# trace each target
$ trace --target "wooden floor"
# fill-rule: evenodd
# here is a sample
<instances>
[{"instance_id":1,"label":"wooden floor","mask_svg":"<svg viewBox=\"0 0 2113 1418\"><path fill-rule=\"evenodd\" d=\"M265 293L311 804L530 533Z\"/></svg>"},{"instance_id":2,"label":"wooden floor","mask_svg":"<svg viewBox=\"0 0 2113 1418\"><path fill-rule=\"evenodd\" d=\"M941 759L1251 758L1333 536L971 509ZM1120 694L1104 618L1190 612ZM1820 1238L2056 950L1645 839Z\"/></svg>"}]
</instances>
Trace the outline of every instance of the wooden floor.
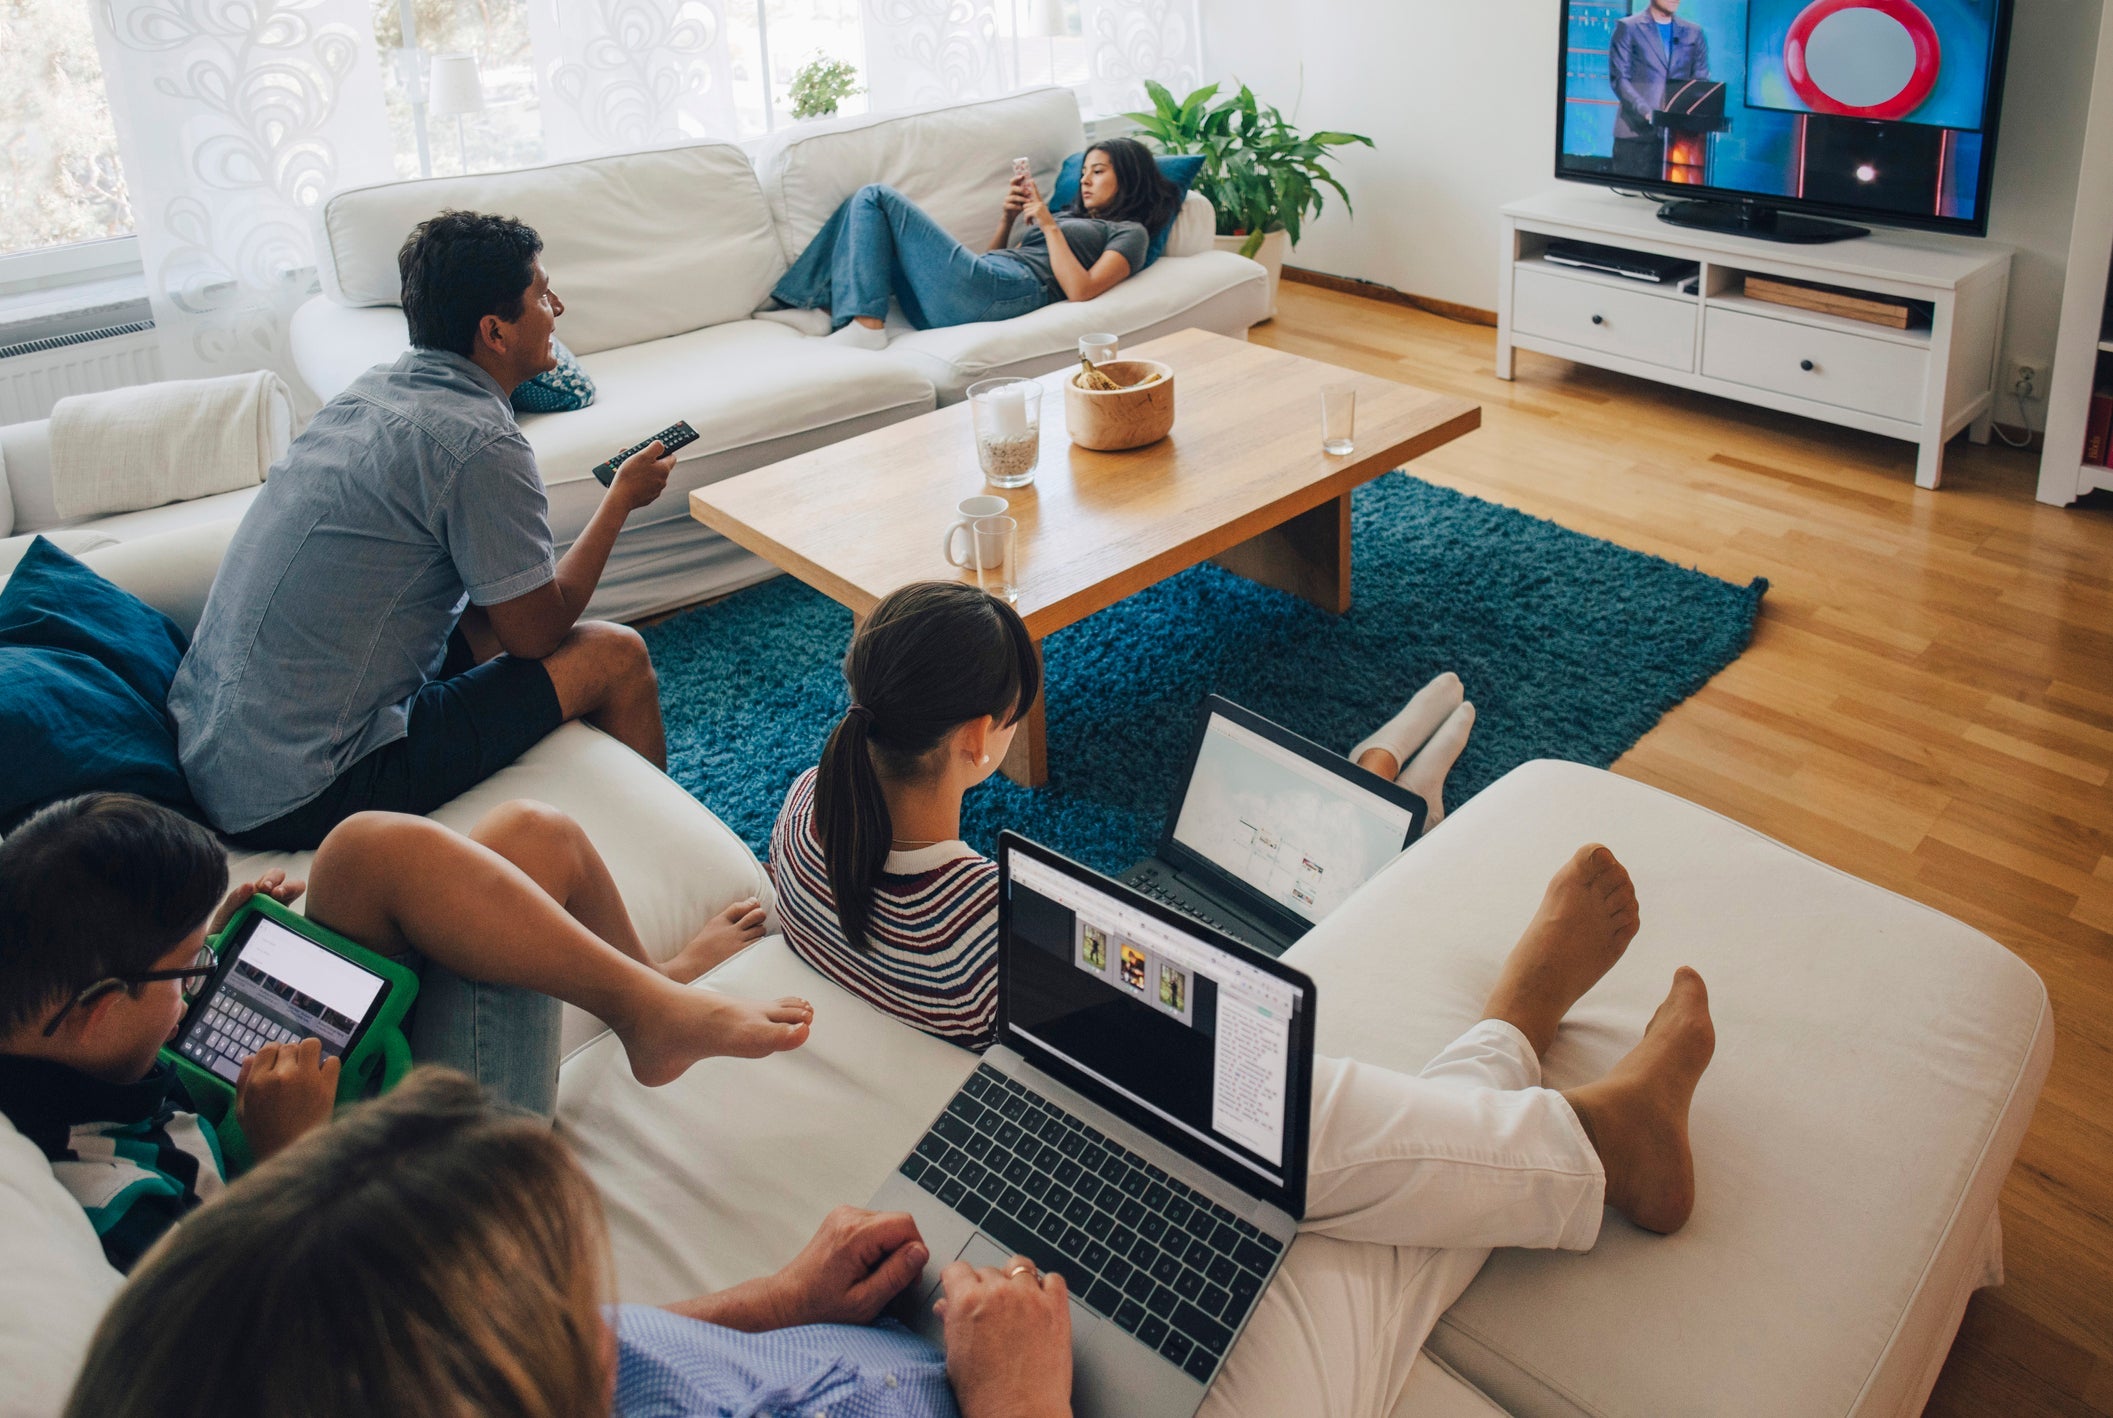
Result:
<instances>
[{"instance_id":1,"label":"wooden floor","mask_svg":"<svg viewBox=\"0 0 2113 1418\"><path fill-rule=\"evenodd\" d=\"M1417 475L1742 584L1757 574L1772 582L1752 649L1647 735L1615 769L1714 808L1813 856L1970 922L2017 952L2047 981L2059 1032L2052 1072L2002 1199L2008 1282L1975 1297L1928 1411L1945 1415L2113 1415L2113 746L2113 501L2056 510L2033 502L2036 456L1954 444L1941 492L1917 491L1910 446L1523 353L1514 384L1493 377L1494 331L1362 298L1286 283L1278 318L1252 337L1275 347L1479 400L1485 428L1417 462Z\"/></svg>"}]
</instances>

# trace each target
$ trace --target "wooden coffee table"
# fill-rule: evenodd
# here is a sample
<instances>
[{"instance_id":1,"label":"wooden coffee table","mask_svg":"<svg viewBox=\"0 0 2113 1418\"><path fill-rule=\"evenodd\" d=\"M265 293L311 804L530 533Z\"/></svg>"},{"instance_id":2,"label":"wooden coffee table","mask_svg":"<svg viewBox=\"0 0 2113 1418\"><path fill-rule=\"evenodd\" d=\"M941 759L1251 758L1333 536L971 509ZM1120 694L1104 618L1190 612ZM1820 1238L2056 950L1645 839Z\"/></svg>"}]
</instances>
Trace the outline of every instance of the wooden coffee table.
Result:
<instances>
[{"instance_id":1,"label":"wooden coffee table","mask_svg":"<svg viewBox=\"0 0 2113 1418\"><path fill-rule=\"evenodd\" d=\"M693 517L863 617L889 592L911 581L969 579L940 553L941 535L962 499L985 492L1005 495L1019 524L1017 607L1036 641L1205 560L1342 614L1350 605L1350 493L1358 486L1480 426L1480 407L1467 401L1193 329L1124 350L1125 355L1162 360L1176 371L1176 423L1170 436L1147 448L1106 454L1075 448L1065 430L1064 370L1043 376L1041 463L1033 486L1007 490L987 488L978 465L965 402L692 491ZM1355 450L1337 458L1320 449L1320 390L1338 382L1357 387ZM1040 786L1048 777L1045 711L1039 701L1016 736L1003 771L1026 786Z\"/></svg>"}]
</instances>

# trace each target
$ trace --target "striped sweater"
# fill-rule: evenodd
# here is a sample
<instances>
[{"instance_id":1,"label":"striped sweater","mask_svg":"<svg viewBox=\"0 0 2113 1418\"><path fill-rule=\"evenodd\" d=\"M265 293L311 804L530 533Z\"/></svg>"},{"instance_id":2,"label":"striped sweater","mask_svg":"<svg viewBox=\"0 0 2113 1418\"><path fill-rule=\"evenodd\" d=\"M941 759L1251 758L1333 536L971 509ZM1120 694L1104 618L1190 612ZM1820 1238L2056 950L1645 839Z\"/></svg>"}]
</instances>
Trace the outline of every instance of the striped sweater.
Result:
<instances>
[{"instance_id":1,"label":"striped sweater","mask_svg":"<svg viewBox=\"0 0 2113 1418\"><path fill-rule=\"evenodd\" d=\"M773 829L768 867L778 898L779 926L789 946L813 968L876 1008L920 1030L980 1052L991 1043L996 1003L998 876L996 864L957 840L889 856L875 888L865 949L852 949L843 936L814 819L815 770L809 770L794 783Z\"/></svg>"}]
</instances>

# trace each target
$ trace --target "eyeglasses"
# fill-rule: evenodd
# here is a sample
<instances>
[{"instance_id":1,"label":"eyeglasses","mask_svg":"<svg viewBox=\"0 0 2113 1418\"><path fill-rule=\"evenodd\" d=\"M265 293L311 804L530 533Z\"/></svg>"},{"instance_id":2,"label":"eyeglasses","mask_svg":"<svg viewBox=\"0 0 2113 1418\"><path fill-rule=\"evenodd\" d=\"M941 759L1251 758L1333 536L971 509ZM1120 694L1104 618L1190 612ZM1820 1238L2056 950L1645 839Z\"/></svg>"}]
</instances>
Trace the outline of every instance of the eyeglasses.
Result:
<instances>
[{"instance_id":1,"label":"eyeglasses","mask_svg":"<svg viewBox=\"0 0 2113 1418\"><path fill-rule=\"evenodd\" d=\"M104 978L89 986L72 997L49 1022L42 1033L45 1038L53 1037L72 1010L113 989L134 987L163 980L182 980L182 993L186 1004L194 999L204 983L217 970L217 958L211 947L202 945L188 967L142 972Z\"/></svg>"}]
</instances>

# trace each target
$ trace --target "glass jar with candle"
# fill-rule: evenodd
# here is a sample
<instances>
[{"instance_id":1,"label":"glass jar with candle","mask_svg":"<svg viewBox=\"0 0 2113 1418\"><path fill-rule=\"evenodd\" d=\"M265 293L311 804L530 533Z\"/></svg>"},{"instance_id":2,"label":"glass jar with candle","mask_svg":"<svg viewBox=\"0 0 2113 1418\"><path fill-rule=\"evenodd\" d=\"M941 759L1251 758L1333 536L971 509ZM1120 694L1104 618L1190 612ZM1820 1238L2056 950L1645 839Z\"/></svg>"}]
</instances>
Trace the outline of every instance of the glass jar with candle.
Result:
<instances>
[{"instance_id":1,"label":"glass jar with candle","mask_svg":"<svg viewBox=\"0 0 2113 1418\"><path fill-rule=\"evenodd\" d=\"M1041 388L1035 380L1002 378L977 382L967 390L980 466L990 486L1012 488L1032 484L1038 462Z\"/></svg>"}]
</instances>

